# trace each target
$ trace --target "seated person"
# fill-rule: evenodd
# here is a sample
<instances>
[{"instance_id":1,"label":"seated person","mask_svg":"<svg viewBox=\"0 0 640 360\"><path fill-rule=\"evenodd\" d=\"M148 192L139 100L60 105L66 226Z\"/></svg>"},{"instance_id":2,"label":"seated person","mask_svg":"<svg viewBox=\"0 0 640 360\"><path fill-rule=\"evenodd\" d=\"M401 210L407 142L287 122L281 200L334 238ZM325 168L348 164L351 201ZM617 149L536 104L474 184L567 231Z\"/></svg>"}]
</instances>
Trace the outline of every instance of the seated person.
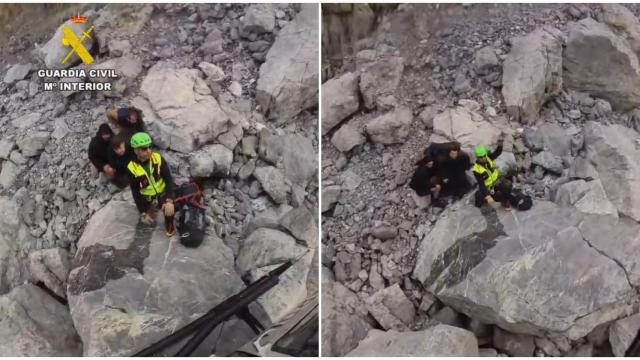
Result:
<instances>
[{"instance_id":1,"label":"seated person","mask_svg":"<svg viewBox=\"0 0 640 360\"><path fill-rule=\"evenodd\" d=\"M121 108L117 109L112 103L106 107L106 114L109 121L121 131L127 129L132 134L144 131L144 122L142 118L142 112L138 109L134 107Z\"/></svg>"},{"instance_id":2,"label":"seated person","mask_svg":"<svg viewBox=\"0 0 640 360\"><path fill-rule=\"evenodd\" d=\"M472 188L465 172L471 168L471 163L469 155L462 151L460 142L454 142L445 143L432 143L426 150L436 162L436 165L439 170L441 179L446 189L447 194L451 195L456 199L460 199Z\"/></svg>"},{"instance_id":3,"label":"seated person","mask_svg":"<svg viewBox=\"0 0 640 360\"><path fill-rule=\"evenodd\" d=\"M110 142L114 134L112 130L108 124L105 123L100 125L96 135L91 139L88 150L88 155L89 159L98 172L103 172L109 179L113 176L115 172L113 168L108 163L108 153L110 145Z\"/></svg>"},{"instance_id":4,"label":"seated person","mask_svg":"<svg viewBox=\"0 0 640 360\"><path fill-rule=\"evenodd\" d=\"M135 155L128 143L130 140L130 136L123 132L121 132L114 136L111 142L108 153L108 163L115 171L115 175L111 181L119 187L123 188L129 185L129 172L127 167L130 161L133 160Z\"/></svg>"},{"instance_id":5,"label":"seated person","mask_svg":"<svg viewBox=\"0 0 640 360\"><path fill-rule=\"evenodd\" d=\"M475 195L475 206L480 207L486 204L492 204L495 200L499 201L506 210L511 210L511 204L514 200L512 192L513 184L504 176L503 176L494 161L502 152L502 140L499 140L498 145L495 151L491 152L484 146L480 146L476 147L475 152L477 158L473 170L474 175L478 183L478 189Z\"/></svg>"},{"instance_id":6,"label":"seated person","mask_svg":"<svg viewBox=\"0 0 640 360\"><path fill-rule=\"evenodd\" d=\"M440 207L444 207L445 204L441 197L443 188L443 185L437 173L437 170L435 166L435 162L430 157L427 152L424 157L415 164L419 166L418 167L413 175L409 185L419 196L425 196L430 195L433 206Z\"/></svg>"}]
</instances>

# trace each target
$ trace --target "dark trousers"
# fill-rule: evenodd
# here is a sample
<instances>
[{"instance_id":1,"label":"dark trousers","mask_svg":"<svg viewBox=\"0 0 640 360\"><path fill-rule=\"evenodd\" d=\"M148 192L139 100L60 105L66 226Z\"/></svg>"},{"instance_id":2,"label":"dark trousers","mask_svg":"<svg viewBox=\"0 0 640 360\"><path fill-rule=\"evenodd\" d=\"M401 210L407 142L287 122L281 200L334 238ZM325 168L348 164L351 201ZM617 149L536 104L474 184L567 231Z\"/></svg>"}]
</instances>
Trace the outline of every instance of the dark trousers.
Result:
<instances>
[{"instance_id":1,"label":"dark trousers","mask_svg":"<svg viewBox=\"0 0 640 360\"><path fill-rule=\"evenodd\" d=\"M158 211L161 211L162 206L166 200L166 195L161 195L153 199L149 199L147 211L151 211L152 218L156 217ZM172 230L174 227L174 219L175 215L171 216L167 216L163 214L164 218L165 230L168 231ZM174 205L177 211L177 206L175 203Z\"/></svg>"},{"instance_id":2,"label":"dark trousers","mask_svg":"<svg viewBox=\"0 0 640 360\"><path fill-rule=\"evenodd\" d=\"M492 196L494 200L501 203L506 206L511 203L514 198L512 191L512 184L509 180L502 179L493 187L494 193ZM475 207L481 207L486 204L485 193L484 195L479 189L475 194Z\"/></svg>"}]
</instances>

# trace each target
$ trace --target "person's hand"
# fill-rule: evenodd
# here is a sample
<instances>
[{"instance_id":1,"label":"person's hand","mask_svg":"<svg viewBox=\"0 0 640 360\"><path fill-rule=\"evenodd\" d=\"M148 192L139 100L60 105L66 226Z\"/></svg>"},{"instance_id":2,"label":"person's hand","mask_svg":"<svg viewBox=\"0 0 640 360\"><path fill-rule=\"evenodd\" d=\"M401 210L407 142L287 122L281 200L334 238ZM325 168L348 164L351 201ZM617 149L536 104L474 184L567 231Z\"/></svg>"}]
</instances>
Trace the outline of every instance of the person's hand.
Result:
<instances>
[{"instance_id":1,"label":"person's hand","mask_svg":"<svg viewBox=\"0 0 640 360\"><path fill-rule=\"evenodd\" d=\"M111 165L106 164L103 168L103 171L107 177L112 178L115 176L115 169L110 166Z\"/></svg>"},{"instance_id":2,"label":"person's hand","mask_svg":"<svg viewBox=\"0 0 640 360\"><path fill-rule=\"evenodd\" d=\"M148 212L146 212L142 214L142 220L141 218L142 223L149 226L154 224L154 220Z\"/></svg>"},{"instance_id":3,"label":"person's hand","mask_svg":"<svg viewBox=\"0 0 640 360\"><path fill-rule=\"evenodd\" d=\"M162 211L163 211L165 216L169 217L174 215L175 213L175 208L173 203L171 200L167 200L163 205L162 207Z\"/></svg>"},{"instance_id":4,"label":"person's hand","mask_svg":"<svg viewBox=\"0 0 640 360\"><path fill-rule=\"evenodd\" d=\"M485 199L487 203L487 204L492 205L490 204L494 203L494 200L492 196L489 196L485 197Z\"/></svg>"}]
</instances>

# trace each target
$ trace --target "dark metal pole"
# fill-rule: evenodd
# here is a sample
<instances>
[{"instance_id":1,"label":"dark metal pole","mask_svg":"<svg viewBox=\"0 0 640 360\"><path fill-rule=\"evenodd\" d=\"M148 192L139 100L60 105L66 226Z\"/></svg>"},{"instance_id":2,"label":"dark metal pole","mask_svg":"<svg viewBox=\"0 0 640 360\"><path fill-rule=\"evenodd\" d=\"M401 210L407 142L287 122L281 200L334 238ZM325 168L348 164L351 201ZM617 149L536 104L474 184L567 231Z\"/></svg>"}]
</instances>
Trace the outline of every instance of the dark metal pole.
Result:
<instances>
[{"instance_id":1,"label":"dark metal pole","mask_svg":"<svg viewBox=\"0 0 640 360\"><path fill-rule=\"evenodd\" d=\"M278 276L292 266L292 261L288 262L280 266L247 287L237 294L230 297L219 304L204 315L172 334L144 349L132 356L139 357L145 357L152 356L162 350L188 336L211 322L215 323L216 325L230 317L269 290L273 287L278 284L279 280ZM196 345L200 345L201 341ZM192 342L193 338L188 343Z\"/></svg>"}]
</instances>

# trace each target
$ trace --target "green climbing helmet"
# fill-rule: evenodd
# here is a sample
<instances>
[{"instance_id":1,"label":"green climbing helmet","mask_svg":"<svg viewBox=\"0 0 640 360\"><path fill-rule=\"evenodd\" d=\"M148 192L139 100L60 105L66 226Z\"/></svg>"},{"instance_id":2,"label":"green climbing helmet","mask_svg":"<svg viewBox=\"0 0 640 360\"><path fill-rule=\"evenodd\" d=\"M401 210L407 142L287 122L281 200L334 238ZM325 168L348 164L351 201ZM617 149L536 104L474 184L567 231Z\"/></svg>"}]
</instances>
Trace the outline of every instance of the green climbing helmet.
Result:
<instances>
[{"instance_id":1,"label":"green climbing helmet","mask_svg":"<svg viewBox=\"0 0 640 360\"><path fill-rule=\"evenodd\" d=\"M140 132L133 135L130 142L132 148L135 149L143 147L148 147L152 145L152 141L150 136L146 133L144 132Z\"/></svg>"},{"instance_id":2,"label":"green climbing helmet","mask_svg":"<svg viewBox=\"0 0 640 360\"><path fill-rule=\"evenodd\" d=\"M488 155L488 150L485 146L481 145L480 145L475 148L475 153L476 157L483 157Z\"/></svg>"}]
</instances>

